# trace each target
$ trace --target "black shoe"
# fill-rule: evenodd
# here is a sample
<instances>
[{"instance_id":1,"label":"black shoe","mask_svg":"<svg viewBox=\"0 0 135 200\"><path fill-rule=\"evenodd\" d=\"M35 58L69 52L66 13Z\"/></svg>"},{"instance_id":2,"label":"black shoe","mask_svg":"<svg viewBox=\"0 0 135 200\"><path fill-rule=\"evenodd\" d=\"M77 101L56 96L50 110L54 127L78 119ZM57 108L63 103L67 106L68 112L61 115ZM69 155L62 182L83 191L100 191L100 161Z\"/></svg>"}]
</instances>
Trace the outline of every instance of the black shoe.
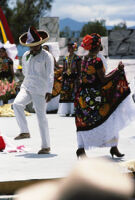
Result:
<instances>
[{"instance_id":1,"label":"black shoe","mask_svg":"<svg viewBox=\"0 0 135 200\"><path fill-rule=\"evenodd\" d=\"M70 117L75 117L75 114L70 114Z\"/></svg>"},{"instance_id":2,"label":"black shoe","mask_svg":"<svg viewBox=\"0 0 135 200\"><path fill-rule=\"evenodd\" d=\"M117 146L113 146L115 147L111 147L110 152L111 156L112 154L112 159L114 155L117 157L122 157L126 154L121 154L118 149Z\"/></svg>"},{"instance_id":3,"label":"black shoe","mask_svg":"<svg viewBox=\"0 0 135 200\"><path fill-rule=\"evenodd\" d=\"M79 148L79 150L78 148L76 152L77 158L82 158L86 157L86 154L84 148Z\"/></svg>"}]
</instances>

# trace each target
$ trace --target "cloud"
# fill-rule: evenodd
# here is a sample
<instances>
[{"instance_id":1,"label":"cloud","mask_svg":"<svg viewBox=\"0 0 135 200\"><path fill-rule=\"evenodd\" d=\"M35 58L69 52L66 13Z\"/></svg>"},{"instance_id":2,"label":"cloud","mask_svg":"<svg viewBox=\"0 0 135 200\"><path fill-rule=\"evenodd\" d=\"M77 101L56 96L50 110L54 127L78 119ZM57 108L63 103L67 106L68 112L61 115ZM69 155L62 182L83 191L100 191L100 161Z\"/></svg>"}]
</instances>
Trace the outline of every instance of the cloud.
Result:
<instances>
[{"instance_id":1,"label":"cloud","mask_svg":"<svg viewBox=\"0 0 135 200\"><path fill-rule=\"evenodd\" d=\"M127 25L131 24L135 24L135 0L101 0L103 1L95 0L69 0L65 1L61 0L56 0L53 5L52 9L51 16L57 16L61 18L65 18L69 17L75 20L83 22L92 21L98 19L98 20L103 19L105 19L107 25L111 25L122 22L122 21L126 21Z\"/></svg>"}]
</instances>

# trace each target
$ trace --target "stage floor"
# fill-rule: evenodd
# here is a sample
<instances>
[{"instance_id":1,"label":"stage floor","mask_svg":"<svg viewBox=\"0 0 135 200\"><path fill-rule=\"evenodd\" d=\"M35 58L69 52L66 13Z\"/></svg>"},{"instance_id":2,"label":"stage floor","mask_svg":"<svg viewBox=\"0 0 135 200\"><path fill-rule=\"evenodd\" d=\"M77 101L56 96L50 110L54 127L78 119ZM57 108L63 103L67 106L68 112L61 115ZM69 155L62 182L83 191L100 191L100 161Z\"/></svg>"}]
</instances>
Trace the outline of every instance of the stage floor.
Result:
<instances>
[{"instance_id":1,"label":"stage floor","mask_svg":"<svg viewBox=\"0 0 135 200\"><path fill-rule=\"evenodd\" d=\"M18 134L18 128L16 122L15 117L5 117L0 118L1 130L1 134L5 135L11 139L16 146L24 145L26 152L18 152L10 153L0 152L0 186L2 183L3 187L0 187L0 195L3 190L4 184L9 183L13 186L12 184L18 185L17 188L19 187L18 183L22 184L31 182L37 180L48 180L60 178L67 176L70 171L77 161L75 152L77 147L76 138L75 123L73 117L61 117L57 114L49 114L47 115L49 123L50 136L51 140L51 153L47 155L38 155L37 153L40 148L40 138L35 114L31 114L33 115L27 117L28 122L31 135L31 139L15 140L12 139ZM117 158L112 159L109 153L109 148L98 148L91 150L87 151L88 157L104 157L112 160L115 162L121 162L131 160L135 160L135 153L134 149L135 145L135 123L132 123L129 127L125 129L120 133L119 148L121 152L125 153L125 157L121 159ZM11 190L10 186L8 190Z\"/></svg>"}]
</instances>

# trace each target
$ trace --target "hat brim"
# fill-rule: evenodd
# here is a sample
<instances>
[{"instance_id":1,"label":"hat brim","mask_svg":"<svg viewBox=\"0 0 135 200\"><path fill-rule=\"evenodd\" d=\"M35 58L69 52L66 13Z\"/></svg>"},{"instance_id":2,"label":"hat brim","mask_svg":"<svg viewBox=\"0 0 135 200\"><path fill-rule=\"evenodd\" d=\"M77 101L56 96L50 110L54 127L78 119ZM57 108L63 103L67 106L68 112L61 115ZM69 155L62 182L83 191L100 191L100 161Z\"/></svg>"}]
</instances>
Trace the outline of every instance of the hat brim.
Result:
<instances>
[{"instance_id":1,"label":"hat brim","mask_svg":"<svg viewBox=\"0 0 135 200\"><path fill-rule=\"evenodd\" d=\"M19 41L21 45L29 47L37 46L46 42L47 40L48 42L49 36L49 35L46 31L42 31L38 30L37 31L39 34L41 38L40 41L36 42L28 43L26 43L27 39L27 32L23 34L19 37Z\"/></svg>"}]
</instances>

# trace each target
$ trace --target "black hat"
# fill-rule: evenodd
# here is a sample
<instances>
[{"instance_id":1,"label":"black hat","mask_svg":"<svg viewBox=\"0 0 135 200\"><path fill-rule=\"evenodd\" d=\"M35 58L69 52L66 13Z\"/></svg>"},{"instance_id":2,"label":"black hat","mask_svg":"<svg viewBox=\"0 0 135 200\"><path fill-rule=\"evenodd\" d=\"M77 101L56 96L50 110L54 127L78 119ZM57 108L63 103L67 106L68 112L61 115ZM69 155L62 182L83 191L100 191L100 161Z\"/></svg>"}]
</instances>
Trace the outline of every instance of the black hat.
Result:
<instances>
[{"instance_id":1,"label":"black hat","mask_svg":"<svg viewBox=\"0 0 135 200\"><path fill-rule=\"evenodd\" d=\"M47 40L48 42L49 36L49 35L46 31L40 30L36 30L36 28L35 28L32 26L31 26L28 31L29 32L27 32L23 34L19 37L19 41L21 45L31 47L39 45L45 43Z\"/></svg>"}]
</instances>

